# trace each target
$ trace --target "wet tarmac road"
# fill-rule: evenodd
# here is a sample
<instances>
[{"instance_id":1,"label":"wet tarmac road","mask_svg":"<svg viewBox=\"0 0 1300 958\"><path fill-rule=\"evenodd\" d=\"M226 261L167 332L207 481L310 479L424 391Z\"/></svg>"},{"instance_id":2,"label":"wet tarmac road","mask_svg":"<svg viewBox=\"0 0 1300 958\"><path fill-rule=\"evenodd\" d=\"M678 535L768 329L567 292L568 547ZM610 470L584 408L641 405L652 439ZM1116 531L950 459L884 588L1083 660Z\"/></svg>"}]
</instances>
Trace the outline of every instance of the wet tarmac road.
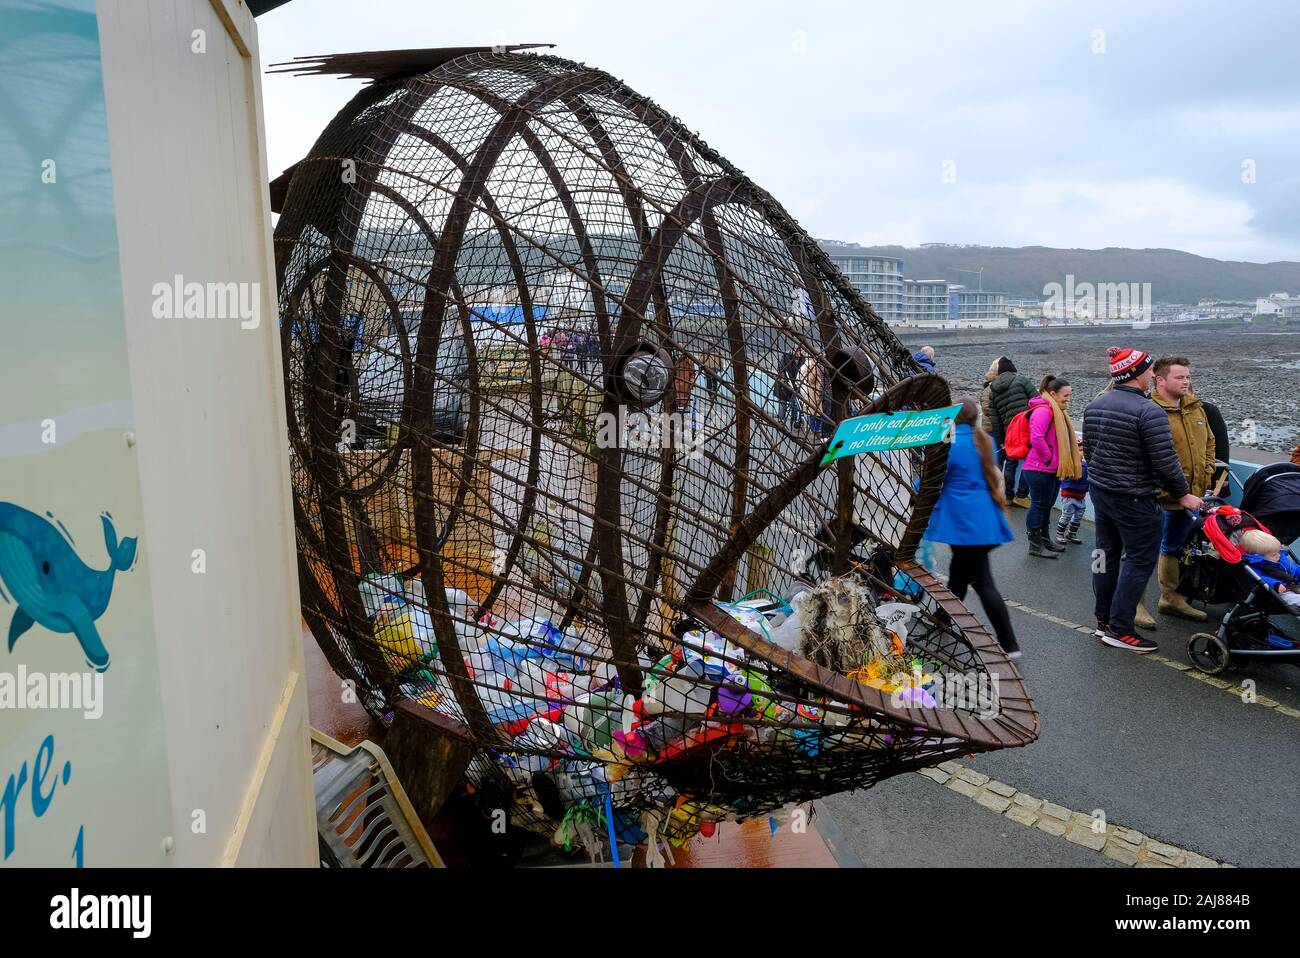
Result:
<instances>
[{"instance_id":1,"label":"wet tarmac road","mask_svg":"<svg viewBox=\"0 0 1300 958\"><path fill-rule=\"evenodd\" d=\"M1300 797L1300 719L1209 685L1151 658L1104 646L1098 639L1013 607L1012 620L1025 653L1019 664L1042 716L1042 737L1030 747L981 755L967 763L975 769L1030 794L1086 814L1101 809L1109 819L1164 842L1240 866L1300 866L1300 832L1295 827L1296 804ZM890 779L870 791L832 797L823 803L863 864L989 867L1012 865L1113 866L1105 856L1008 820L917 774ZM1003 593L1028 607L1083 625L1093 625L1089 570L1091 523L1080 532L1085 541L1055 561L1027 557L1023 540L1003 546L994 553L994 575ZM1220 677L1238 684L1253 680L1258 695L1300 710L1300 667L1284 664L1237 667ZM1206 627L1157 613L1160 656L1186 663L1186 637ZM1158 594L1154 581L1148 589L1147 607L1154 611ZM946 569L948 548L938 545L940 571ZM1022 531L1024 512L1013 510L1013 526ZM973 594L968 598L977 614L982 614Z\"/></svg>"}]
</instances>

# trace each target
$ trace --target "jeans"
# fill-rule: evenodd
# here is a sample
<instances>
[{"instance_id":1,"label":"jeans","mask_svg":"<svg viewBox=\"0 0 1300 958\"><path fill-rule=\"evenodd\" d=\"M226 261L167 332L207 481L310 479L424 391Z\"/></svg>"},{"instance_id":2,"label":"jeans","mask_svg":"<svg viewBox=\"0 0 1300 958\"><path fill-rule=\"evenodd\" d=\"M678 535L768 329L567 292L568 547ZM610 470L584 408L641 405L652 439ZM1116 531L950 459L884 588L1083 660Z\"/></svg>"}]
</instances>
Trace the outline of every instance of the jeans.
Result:
<instances>
[{"instance_id":1,"label":"jeans","mask_svg":"<svg viewBox=\"0 0 1300 958\"><path fill-rule=\"evenodd\" d=\"M976 546L953 545L949 573L949 590L960 600L964 600L969 586L973 587L983 606L986 615L1003 650L1008 652L1015 651L1019 648L1004 600L991 575L989 553L995 547L990 545Z\"/></svg>"},{"instance_id":2,"label":"jeans","mask_svg":"<svg viewBox=\"0 0 1300 958\"><path fill-rule=\"evenodd\" d=\"M1108 622L1115 635L1132 635L1134 631L1134 615L1157 561L1163 519L1154 497L1135 497L1103 491L1094 486L1090 491L1094 506L1096 543L1092 581L1095 600L1094 612L1099 621Z\"/></svg>"},{"instance_id":3,"label":"jeans","mask_svg":"<svg viewBox=\"0 0 1300 958\"><path fill-rule=\"evenodd\" d=\"M787 422L792 427L799 426L801 419L801 407L799 399L795 397L779 400L780 408L781 421L784 426Z\"/></svg>"},{"instance_id":4,"label":"jeans","mask_svg":"<svg viewBox=\"0 0 1300 958\"><path fill-rule=\"evenodd\" d=\"M1008 499L1028 497L1029 493L1025 471L1021 468L1023 460L1005 458L1005 450L1003 454L1004 462L1003 469L1005 494ZM1019 471L1019 484L1017 487L1017 471Z\"/></svg>"},{"instance_id":5,"label":"jeans","mask_svg":"<svg viewBox=\"0 0 1300 958\"><path fill-rule=\"evenodd\" d=\"M1050 521L1051 510L1056 500L1060 486L1060 481L1055 473L1043 472L1025 469L1021 475L1023 481L1027 481L1031 503L1028 512L1026 523L1028 529L1045 529Z\"/></svg>"},{"instance_id":6,"label":"jeans","mask_svg":"<svg viewBox=\"0 0 1300 958\"><path fill-rule=\"evenodd\" d=\"M1194 522L1193 514L1186 509L1170 510L1162 509L1162 528L1160 546L1160 555L1181 555L1190 530Z\"/></svg>"},{"instance_id":7,"label":"jeans","mask_svg":"<svg viewBox=\"0 0 1300 958\"><path fill-rule=\"evenodd\" d=\"M1058 522L1058 528L1065 529L1072 525L1077 526L1081 524L1085 516L1086 508L1086 500L1066 497L1061 497L1061 516Z\"/></svg>"}]
</instances>

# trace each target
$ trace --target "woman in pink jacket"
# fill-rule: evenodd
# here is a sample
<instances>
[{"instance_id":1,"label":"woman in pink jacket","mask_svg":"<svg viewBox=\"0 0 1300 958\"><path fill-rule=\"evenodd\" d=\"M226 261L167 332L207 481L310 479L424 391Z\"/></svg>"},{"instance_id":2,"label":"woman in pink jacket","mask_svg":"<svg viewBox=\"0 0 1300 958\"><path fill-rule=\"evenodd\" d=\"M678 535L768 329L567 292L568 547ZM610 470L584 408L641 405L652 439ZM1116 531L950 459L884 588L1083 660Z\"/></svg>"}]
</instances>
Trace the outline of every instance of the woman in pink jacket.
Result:
<instances>
[{"instance_id":1,"label":"woman in pink jacket","mask_svg":"<svg viewBox=\"0 0 1300 958\"><path fill-rule=\"evenodd\" d=\"M1059 471L1061 464L1059 432L1064 431L1073 439L1073 428L1066 412L1073 387L1064 379L1048 374L1040 383L1040 394L1029 401L1028 412L1029 420L1030 450L1023 464L1023 473L1028 483L1031 501L1026 520L1030 555L1051 558L1065 550L1065 546L1058 546L1047 532L1052 510L1060 489Z\"/></svg>"}]
</instances>

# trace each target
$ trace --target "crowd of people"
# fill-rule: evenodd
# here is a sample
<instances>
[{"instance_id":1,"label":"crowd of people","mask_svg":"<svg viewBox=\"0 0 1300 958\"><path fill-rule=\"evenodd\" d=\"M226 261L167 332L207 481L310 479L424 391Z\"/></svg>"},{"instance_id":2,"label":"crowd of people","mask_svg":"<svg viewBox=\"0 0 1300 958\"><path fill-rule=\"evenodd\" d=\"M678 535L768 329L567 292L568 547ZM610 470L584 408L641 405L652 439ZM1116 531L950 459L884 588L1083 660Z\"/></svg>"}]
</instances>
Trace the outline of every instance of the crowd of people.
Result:
<instances>
[{"instance_id":1,"label":"crowd of people","mask_svg":"<svg viewBox=\"0 0 1300 958\"><path fill-rule=\"evenodd\" d=\"M1111 347L1108 352L1110 382L1082 411L1081 439L1070 414L1074 388L1066 378L1048 372L1035 383L1006 356L998 357L988 368L978 400L966 400L956 419L945 480L926 537L952 547L949 587L959 599L973 586L1002 647L1012 658L1021 654L1003 599L991 576L990 551L1014 538L1008 517L1014 507L1024 509L1028 557L1052 560L1081 540L1079 533L1089 499L1093 508L1095 544L1091 571L1097 636L1107 645L1143 654L1159 647L1137 631L1156 629L1156 621L1143 604L1143 595L1153 571L1160 585L1158 612L1204 622L1206 613L1189 604L1177 591L1183 550L1205 496L1221 492L1227 473L1228 437L1222 414L1192 391L1190 359L1177 356L1155 357L1139 349ZM1053 525L1051 512L1059 503L1060 514Z\"/></svg>"},{"instance_id":2,"label":"crowd of people","mask_svg":"<svg viewBox=\"0 0 1300 958\"><path fill-rule=\"evenodd\" d=\"M1097 636L1107 645L1140 653L1155 651L1158 645L1137 632L1158 627L1142 600L1153 572L1159 581L1158 612L1204 622L1206 613L1189 604L1178 590L1183 549L1206 494L1221 492L1227 471L1228 432L1220 411L1192 391L1190 359L1178 356L1154 357L1138 348L1109 348L1109 384L1083 408L1080 430L1071 415L1075 389L1065 377L1048 371L1035 382L1007 356L998 356L988 367L978 398L964 401L956 418L945 477L925 538L952 547L949 588L961 600L973 587L1001 645L1011 658L1021 655L1010 618L991 571L991 550L1016 539L1009 516L1023 508L1028 558L1052 560L1084 539L1079 536L1089 500L1093 510L1095 543L1091 573ZM782 424L805 435L824 436L832 432L830 380L818 358L798 345L781 357L771 384ZM699 375L709 402L715 401L727 368L722 351L712 347L697 361L683 353L674 371L678 408L689 408ZM582 367L591 362L594 337L556 333L549 344L569 363ZM934 348L925 345L911 357L919 373L937 372ZM1300 570L1284 569L1269 565L1278 576L1300 576Z\"/></svg>"}]
</instances>

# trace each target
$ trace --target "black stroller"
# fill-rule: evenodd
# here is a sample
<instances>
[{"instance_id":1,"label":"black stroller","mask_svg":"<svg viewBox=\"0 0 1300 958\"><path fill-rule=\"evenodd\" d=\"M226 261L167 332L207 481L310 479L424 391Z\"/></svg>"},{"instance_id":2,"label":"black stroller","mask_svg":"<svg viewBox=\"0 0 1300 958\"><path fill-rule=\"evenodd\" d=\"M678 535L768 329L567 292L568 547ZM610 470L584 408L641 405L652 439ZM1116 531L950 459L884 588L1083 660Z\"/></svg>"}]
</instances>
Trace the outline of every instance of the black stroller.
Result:
<instances>
[{"instance_id":1,"label":"black stroller","mask_svg":"<svg viewBox=\"0 0 1300 958\"><path fill-rule=\"evenodd\" d=\"M1204 674L1221 674L1239 659L1300 660L1300 641L1291 625L1289 634L1269 618L1275 615L1284 622L1294 623L1296 617L1243 560L1237 543L1242 532L1254 528L1270 532L1286 546L1300 536L1300 464L1274 463L1259 470L1244 484L1241 509L1207 497L1206 509L1189 534L1178 591L1186 597L1210 604L1232 604L1215 633L1197 633L1188 640L1187 651L1191 663Z\"/></svg>"}]
</instances>

